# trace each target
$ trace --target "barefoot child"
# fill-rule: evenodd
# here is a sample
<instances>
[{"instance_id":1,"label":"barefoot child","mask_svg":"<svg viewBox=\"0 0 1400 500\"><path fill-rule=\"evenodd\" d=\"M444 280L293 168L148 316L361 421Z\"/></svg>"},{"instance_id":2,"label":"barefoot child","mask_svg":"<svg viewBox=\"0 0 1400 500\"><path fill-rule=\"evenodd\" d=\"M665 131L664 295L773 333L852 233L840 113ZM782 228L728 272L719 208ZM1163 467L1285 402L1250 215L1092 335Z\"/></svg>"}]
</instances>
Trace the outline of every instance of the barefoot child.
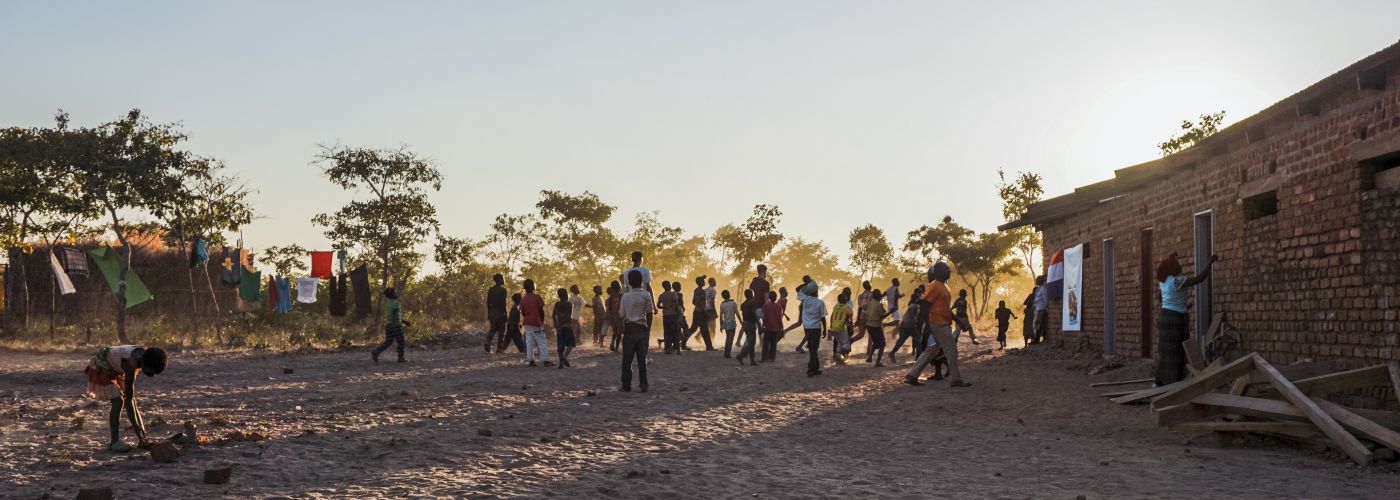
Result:
<instances>
[{"instance_id":1,"label":"barefoot child","mask_svg":"<svg viewBox=\"0 0 1400 500\"><path fill-rule=\"evenodd\" d=\"M869 345L870 350L867 354L867 362L873 358L876 367L883 367L884 350L886 345L883 329L885 319L892 314L885 309L884 301L873 299L866 306L862 312L867 335L870 340ZM881 296L879 288L873 291L873 296L877 297Z\"/></svg>"},{"instance_id":2,"label":"barefoot child","mask_svg":"<svg viewBox=\"0 0 1400 500\"><path fill-rule=\"evenodd\" d=\"M404 326L410 326L409 322L402 320L402 308L395 289L391 287L385 289L383 294L386 299L385 309L386 313L385 336L385 341L372 351L372 360L377 363L381 353L389 348L391 344L397 343L397 361L401 363L406 362L405 355L405 342Z\"/></svg>"},{"instance_id":3,"label":"barefoot child","mask_svg":"<svg viewBox=\"0 0 1400 500\"><path fill-rule=\"evenodd\" d=\"M152 377L163 372L167 364L167 356L164 350L158 347L148 347L133 345L100 348L84 370L88 381L87 395L92 398L111 401L111 412L109 416L110 436L109 451L119 453L131 451L132 447L120 440L120 415L124 408L141 447L149 447L144 424L136 403L135 380L138 372Z\"/></svg>"},{"instance_id":4,"label":"barefoot child","mask_svg":"<svg viewBox=\"0 0 1400 500\"><path fill-rule=\"evenodd\" d=\"M561 288L556 291L560 300L555 304L552 316L556 329L556 340L559 359L559 369L569 367L568 356L576 344L574 334L575 323L572 316L573 304L568 290Z\"/></svg>"},{"instance_id":5,"label":"barefoot child","mask_svg":"<svg viewBox=\"0 0 1400 500\"><path fill-rule=\"evenodd\" d=\"M998 323L998 331L997 340L1000 345L999 349L1004 350L1006 347L1006 333L1009 327L1009 323L1010 319L1018 319L1010 309L1006 307L1006 302L1002 300L995 312L995 317Z\"/></svg>"},{"instance_id":6,"label":"barefoot child","mask_svg":"<svg viewBox=\"0 0 1400 500\"><path fill-rule=\"evenodd\" d=\"M505 338L502 343L502 348L506 345L506 341L514 344L518 352L524 353L526 348L521 328L522 322L520 304L522 300L521 294L515 293L511 297L512 304L509 309L506 326L506 331ZM498 349L498 353L502 352L502 349Z\"/></svg>"},{"instance_id":7,"label":"barefoot child","mask_svg":"<svg viewBox=\"0 0 1400 500\"><path fill-rule=\"evenodd\" d=\"M725 334L725 341L724 358L731 358L734 344L734 337L737 327L737 304L732 298L729 290L725 290L720 293L723 301L719 307L719 312L720 328Z\"/></svg>"},{"instance_id":8,"label":"barefoot child","mask_svg":"<svg viewBox=\"0 0 1400 500\"><path fill-rule=\"evenodd\" d=\"M851 320L850 289L846 288L837 298L837 304L832 308L829 329L830 337L833 343L833 363L843 365L845 364L845 355L849 353Z\"/></svg>"}]
</instances>

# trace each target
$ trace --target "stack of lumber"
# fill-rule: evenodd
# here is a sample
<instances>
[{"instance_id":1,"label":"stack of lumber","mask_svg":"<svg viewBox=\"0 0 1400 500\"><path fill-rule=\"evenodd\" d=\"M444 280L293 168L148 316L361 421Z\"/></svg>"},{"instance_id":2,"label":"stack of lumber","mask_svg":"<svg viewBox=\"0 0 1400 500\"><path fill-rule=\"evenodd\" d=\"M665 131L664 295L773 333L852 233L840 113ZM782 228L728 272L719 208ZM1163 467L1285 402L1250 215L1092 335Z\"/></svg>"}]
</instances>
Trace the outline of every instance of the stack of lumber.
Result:
<instances>
[{"instance_id":1,"label":"stack of lumber","mask_svg":"<svg viewBox=\"0 0 1400 500\"><path fill-rule=\"evenodd\" d=\"M1149 403L1156 425L1174 430L1215 433L1218 437L1235 433L1258 433L1315 444L1325 444L1344 453L1360 464L1370 464L1381 454L1391 456L1400 449L1400 413L1346 407L1325 399L1328 394L1376 386L1388 387L1400 395L1400 365L1395 362L1347 371L1319 374L1319 365L1310 362L1276 369L1255 352L1228 363L1218 360L1186 380L1160 387L1125 393L1108 393L1114 402L1122 404Z\"/></svg>"}]
</instances>

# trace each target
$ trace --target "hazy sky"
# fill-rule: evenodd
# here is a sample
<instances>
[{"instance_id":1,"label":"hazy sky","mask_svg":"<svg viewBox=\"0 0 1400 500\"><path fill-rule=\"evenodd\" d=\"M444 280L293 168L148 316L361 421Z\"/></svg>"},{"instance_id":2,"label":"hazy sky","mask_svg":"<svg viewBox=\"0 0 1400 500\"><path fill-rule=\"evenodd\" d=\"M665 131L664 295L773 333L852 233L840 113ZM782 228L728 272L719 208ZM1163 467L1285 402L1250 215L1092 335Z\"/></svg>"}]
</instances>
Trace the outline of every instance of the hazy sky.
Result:
<instances>
[{"instance_id":1,"label":"hazy sky","mask_svg":"<svg viewBox=\"0 0 1400 500\"><path fill-rule=\"evenodd\" d=\"M782 206L785 233L823 241L845 256L849 229L873 221L900 243L905 232L949 214L975 229L992 230L1001 220L994 184L996 168L1041 172L1052 196L1113 175L1112 170L1150 159L1181 119L1223 109L1233 123L1400 39L1400 1L943 2L851 1L567 1L475 2L6 2L0 5L0 125L44 125L62 107L80 124L97 124L138 106L156 121L181 121L192 136L190 150L221 159L255 186L259 220L245 231L249 245L327 246L309 218L349 199L308 164L320 143L388 147L402 143L439 161L447 182L434 196L446 234L480 238L496 213L531 211L539 190L593 191L619 207L619 229L638 211L661 210L662 221L702 233L746 217L756 202Z\"/></svg>"}]
</instances>

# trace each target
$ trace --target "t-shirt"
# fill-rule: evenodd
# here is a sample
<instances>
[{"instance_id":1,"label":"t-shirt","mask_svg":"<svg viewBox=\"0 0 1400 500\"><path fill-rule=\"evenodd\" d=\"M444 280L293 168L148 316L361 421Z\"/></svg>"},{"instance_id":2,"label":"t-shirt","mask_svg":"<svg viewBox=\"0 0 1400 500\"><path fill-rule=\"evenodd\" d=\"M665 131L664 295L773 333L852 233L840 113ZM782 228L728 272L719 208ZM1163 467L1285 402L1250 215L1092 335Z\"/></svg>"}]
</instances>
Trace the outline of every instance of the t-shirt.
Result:
<instances>
[{"instance_id":1,"label":"t-shirt","mask_svg":"<svg viewBox=\"0 0 1400 500\"><path fill-rule=\"evenodd\" d=\"M606 313L609 321L619 321L621 318L621 308L622 294L618 293L609 296L606 302Z\"/></svg>"},{"instance_id":2,"label":"t-shirt","mask_svg":"<svg viewBox=\"0 0 1400 500\"><path fill-rule=\"evenodd\" d=\"M498 285L494 285L488 290L487 301L488 315L492 318L502 318L506 316L507 312L506 306L507 298L507 291L505 287Z\"/></svg>"},{"instance_id":3,"label":"t-shirt","mask_svg":"<svg viewBox=\"0 0 1400 500\"><path fill-rule=\"evenodd\" d=\"M954 313L955 318L962 320L968 319L968 303L965 298L960 297L954 301L952 305L952 309Z\"/></svg>"},{"instance_id":4,"label":"t-shirt","mask_svg":"<svg viewBox=\"0 0 1400 500\"><path fill-rule=\"evenodd\" d=\"M697 293L693 294L691 302L694 307L693 311L698 312L708 310L712 310L712 307L707 307L706 294L709 291L701 290Z\"/></svg>"},{"instance_id":5,"label":"t-shirt","mask_svg":"<svg viewBox=\"0 0 1400 500\"><path fill-rule=\"evenodd\" d=\"M830 318L830 331L842 332L846 331L851 318L851 306L847 303L838 303L832 308Z\"/></svg>"},{"instance_id":6,"label":"t-shirt","mask_svg":"<svg viewBox=\"0 0 1400 500\"><path fill-rule=\"evenodd\" d=\"M763 276L757 276L752 281L749 289L753 291L752 305L755 310L760 309L767 299L770 288L769 282Z\"/></svg>"},{"instance_id":7,"label":"t-shirt","mask_svg":"<svg viewBox=\"0 0 1400 500\"><path fill-rule=\"evenodd\" d=\"M869 328L879 328L883 326L883 320L888 314L883 302L876 300L871 300L865 307L863 312L865 324Z\"/></svg>"},{"instance_id":8,"label":"t-shirt","mask_svg":"<svg viewBox=\"0 0 1400 500\"><path fill-rule=\"evenodd\" d=\"M720 321L725 324L734 324L736 319L737 311L737 304L732 300L725 300L720 306L719 317L720 315Z\"/></svg>"},{"instance_id":9,"label":"t-shirt","mask_svg":"<svg viewBox=\"0 0 1400 500\"><path fill-rule=\"evenodd\" d=\"M928 304L928 321L930 325L951 325L953 317L950 306L951 294L946 284L935 281L927 285L924 298L924 302Z\"/></svg>"},{"instance_id":10,"label":"t-shirt","mask_svg":"<svg viewBox=\"0 0 1400 500\"><path fill-rule=\"evenodd\" d=\"M1009 326L1009 321L1013 313L1010 309L1003 307L999 307L995 312L995 317L997 320L999 326Z\"/></svg>"},{"instance_id":11,"label":"t-shirt","mask_svg":"<svg viewBox=\"0 0 1400 500\"><path fill-rule=\"evenodd\" d=\"M620 300L621 316L625 323L647 325L647 316L652 310L651 298L650 294L643 289L633 289L622 296Z\"/></svg>"},{"instance_id":12,"label":"t-shirt","mask_svg":"<svg viewBox=\"0 0 1400 500\"><path fill-rule=\"evenodd\" d=\"M642 274L642 289L646 290L652 282L652 275L649 269L643 266L636 266L629 269L623 273L621 281L622 289L625 292L631 290L630 283L628 276L632 270L639 270Z\"/></svg>"},{"instance_id":13,"label":"t-shirt","mask_svg":"<svg viewBox=\"0 0 1400 500\"><path fill-rule=\"evenodd\" d=\"M762 306L763 316L763 330L766 332L780 332L782 329L782 317L783 311L776 302L767 302Z\"/></svg>"},{"instance_id":14,"label":"t-shirt","mask_svg":"<svg viewBox=\"0 0 1400 500\"><path fill-rule=\"evenodd\" d=\"M569 299L572 311L570 319L577 322L581 317L582 311L584 308L584 299L578 294L572 294Z\"/></svg>"},{"instance_id":15,"label":"t-shirt","mask_svg":"<svg viewBox=\"0 0 1400 500\"><path fill-rule=\"evenodd\" d=\"M603 322L606 318L606 308L604 299L599 295L594 295L591 306L592 305L594 321L596 323Z\"/></svg>"},{"instance_id":16,"label":"t-shirt","mask_svg":"<svg viewBox=\"0 0 1400 500\"><path fill-rule=\"evenodd\" d=\"M1158 284L1162 299L1162 308L1166 310L1182 313L1187 313L1187 292L1184 286L1186 278L1179 276L1168 276L1166 280Z\"/></svg>"},{"instance_id":17,"label":"t-shirt","mask_svg":"<svg viewBox=\"0 0 1400 500\"><path fill-rule=\"evenodd\" d=\"M899 287L896 285L888 288L885 292L889 310L894 311L898 310L898 299L900 294Z\"/></svg>"},{"instance_id":18,"label":"t-shirt","mask_svg":"<svg viewBox=\"0 0 1400 500\"><path fill-rule=\"evenodd\" d=\"M864 306L869 303L872 298L873 294L868 290L861 293L858 297L858 301L857 305L863 310Z\"/></svg>"},{"instance_id":19,"label":"t-shirt","mask_svg":"<svg viewBox=\"0 0 1400 500\"><path fill-rule=\"evenodd\" d=\"M1034 308L1037 312L1044 311L1048 308L1048 301L1047 290L1045 286L1039 286L1034 293Z\"/></svg>"},{"instance_id":20,"label":"t-shirt","mask_svg":"<svg viewBox=\"0 0 1400 500\"><path fill-rule=\"evenodd\" d=\"M561 300L555 304L552 317L556 329L572 327L572 302L568 300Z\"/></svg>"},{"instance_id":21,"label":"t-shirt","mask_svg":"<svg viewBox=\"0 0 1400 500\"><path fill-rule=\"evenodd\" d=\"M910 303L901 320L900 327L906 329L916 329L920 327L924 318L922 314L924 304L920 301L914 301Z\"/></svg>"},{"instance_id":22,"label":"t-shirt","mask_svg":"<svg viewBox=\"0 0 1400 500\"><path fill-rule=\"evenodd\" d=\"M781 297L775 302L783 313L783 315L786 315L787 305L787 297Z\"/></svg>"},{"instance_id":23,"label":"t-shirt","mask_svg":"<svg viewBox=\"0 0 1400 500\"><path fill-rule=\"evenodd\" d=\"M402 309L400 301L395 299L388 299L385 307L386 315L386 325L391 326L402 326Z\"/></svg>"},{"instance_id":24,"label":"t-shirt","mask_svg":"<svg viewBox=\"0 0 1400 500\"><path fill-rule=\"evenodd\" d=\"M532 292L524 295L521 299L520 308L524 326L543 327L543 319L544 302L540 295Z\"/></svg>"},{"instance_id":25,"label":"t-shirt","mask_svg":"<svg viewBox=\"0 0 1400 500\"><path fill-rule=\"evenodd\" d=\"M803 329L818 329L822 327L822 321L827 317L827 309L824 301L819 298L799 293L798 297L802 307L801 318Z\"/></svg>"},{"instance_id":26,"label":"t-shirt","mask_svg":"<svg viewBox=\"0 0 1400 500\"><path fill-rule=\"evenodd\" d=\"M717 292L714 286L710 286L705 289L704 297L705 295L705 309L712 312L716 310L715 304Z\"/></svg>"},{"instance_id":27,"label":"t-shirt","mask_svg":"<svg viewBox=\"0 0 1400 500\"><path fill-rule=\"evenodd\" d=\"M672 316L678 314L674 292L667 290L660 295L658 302L664 316Z\"/></svg>"},{"instance_id":28,"label":"t-shirt","mask_svg":"<svg viewBox=\"0 0 1400 500\"><path fill-rule=\"evenodd\" d=\"M517 334L520 332L521 324L521 313L519 307L512 307L509 311L507 322L507 332L513 334Z\"/></svg>"}]
</instances>

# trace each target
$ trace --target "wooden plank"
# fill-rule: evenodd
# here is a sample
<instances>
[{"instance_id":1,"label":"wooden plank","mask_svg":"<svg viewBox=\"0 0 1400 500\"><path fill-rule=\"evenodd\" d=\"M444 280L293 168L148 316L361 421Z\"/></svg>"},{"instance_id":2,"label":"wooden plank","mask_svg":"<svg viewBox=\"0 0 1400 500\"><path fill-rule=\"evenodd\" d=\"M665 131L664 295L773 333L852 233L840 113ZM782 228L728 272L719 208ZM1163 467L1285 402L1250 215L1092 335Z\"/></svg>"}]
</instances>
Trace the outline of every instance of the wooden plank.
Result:
<instances>
[{"instance_id":1,"label":"wooden plank","mask_svg":"<svg viewBox=\"0 0 1400 500\"><path fill-rule=\"evenodd\" d=\"M1232 383L1229 394L1238 396L1242 396L1245 392L1250 384L1250 376L1241 376Z\"/></svg>"},{"instance_id":2,"label":"wooden plank","mask_svg":"<svg viewBox=\"0 0 1400 500\"><path fill-rule=\"evenodd\" d=\"M1181 344L1185 352L1188 363L1188 368L1192 369L1193 373L1198 373L1206 369L1206 365L1198 339L1195 337L1184 340Z\"/></svg>"},{"instance_id":3,"label":"wooden plank","mask_svg":"<svg viewBox=\"0 0 1400 500\"><path fill-rule=\"evenodd\" d=\"M1311 395L1322 395L1369 386L1390 386L1392 382L1390 378L1390 369L1388 365L1375 365L1368 367L1350 370L1296 380L1291 383L1304 393ZM1263 393L1267 396L1274 392L1270 390Z\"/></svg>"},{"instance_id":4,"label":"wooden plank","mask_svg":"<svg viewBox=\"0 0 1400 500\"><path fill-rule=\"evenodd\" d=\"M1390 379L1393 397L1397 398L1397 400L1400 400L1400 363L1392 361L1387 364L1389 371L1388 375Z\"/></svg>"},{"instance_id":5,"label":"wooden plank","mask_svg":"<svg viewBox=\"0 0 1400 500\"><path fill-rule=\"evenodd\" d=\"M1164 386L1142 390L1129 395L1113 398L1112 402L1120 404L1129 404L1133 403L1144 402L1152 398L1165 393L1177 387L1185 385L1188 381L1180 381L1175 383Z\"/></svg>"},{"instance_id":6,"label":"wooden plank","mask_svg":"<svg viewBox=\"0 0 1400 500\"><path fill-rule=\"evenodd\" d=\"M1151 383L1156 380L1153 378L1147 378L1143 379L1129 380L1092 383L1089 387L1100 387L1135 384L1146 383Z\"/></svg>"},{"instance_id":7,"label":"wooden plank","mask_svg":"<svg viewBox=\"0 0 1400 500\"><path fill-rule=\"evenodd\" d=\"M1223 322L1224 314L1223 312L1217 312L1212 316L1212 320L1208 328L1204 338L1204 342L1200 345L1203 347L1210 344L1214 340L1217 335Z\"/></svg>"},{"instance_id":8,"label":"wooden plank","mask_svg":"<svg viewBox=\"0 0 1400 500\"><path fill-rule=\"evenodd\" d=\"M1317 428L1309 422L1275 422L1253 421L1241 421L1239 422L1188 422L1172 426L1171 430L1177 431L1200 432L1316 432Z\"/></svg>"},{"instance_id":9,"label":"wooden plank","mask_svg":"<svg viewBox=\"0 0 1400 500\"><path fill-rule=\"evenodd\" d=\"M1263 372L1275 389L1286 399L1306 415L1310 421L1358 464L1369 465L1375 460L1372 452L1364 446L1349 432L1301 390L1290 382L1267 362L1255 355L1254 369Z\"/></svg>"},{"instance_id":10,"label":"wooden plank","mask_svg":"<svg viewBox=\"0 0 1400 500\"><path fill-rule=\"evenodd\" d=\"M1373 441L1393 450L1400 451L1400 433L1394 431L1362 417L1335 403L1314 396L1312 400L1330 416L1346 428L1365 438Z\"/></svg>"},{"instance_id":11,"label":"wooden plank","mask_svg":"<svg viewBox=\"0 0 1400 500\"><path fill-rule=\"evenodd\" d=\"M1222 414L1226 411L1220 406L1193 403L1189 402L1151 410L1155 426L1162 427L1172 427L1186 423L1197 421Z\"/></svg>"},{"instance_id":12,"label":"wooden plank","mask_svg":"<svg viewBox=\"0 0 1400 500\"><path fill-rule=\"evenodd\" d=\"M1280 420L1303 421L1307 417L1290 404L1281 400L1239 396L1220 393L1211 393L1202 395L1192 400L1193 404L1219 407L1218 413L1222 413ZM1392 430L1400 429L1400 414L1387 411L1341 407L1342 409Z\"/></svg>"},{"instance_id":13,"label":"wooden plank","mask_svg":"<svg viewBox=\"0 0 1400 500\"><path fill-rule=\"evenodd\" d=\"M1297 380L1319 376L1328 374L1334 372L1327 364L1315 361L1309 358L1306 358L1290 365L1281 367L1275 366L1276 369L1291 381L1295 381L1295 386ZM1252 372L1250 384L1266 383L1263 377Z\"/></svg>"},{"instance_id":14,"label":"wooden plank","mask_svg":"<svg viewBox=\"0 0 1400 500\"><path fill-rule=\"evenodd\" d=\"M1256 353L1252 353L1224 366L1211 370L1207 370L1195 378L1187 380L1185 385L1177 387L1153 400L1152 405L1153 409L1180 404L1188 402L1197 396L1211 392L1225 383L1247 374L1252 370L1257 362L1263 361Z\"/></svg>"},{"instance_id":15,"label":"wooden plank","mask_svg":"<svg viewBox=\"0 0 1400 500\"><path fill-rule=\"evenodd\" d=\"M1128 390L1126 391L1118 391L1101 393L1099 397L1110 398L1116 398L1131 395L1140 392L1140 390Z\"/></svg>"}]
</instances>

